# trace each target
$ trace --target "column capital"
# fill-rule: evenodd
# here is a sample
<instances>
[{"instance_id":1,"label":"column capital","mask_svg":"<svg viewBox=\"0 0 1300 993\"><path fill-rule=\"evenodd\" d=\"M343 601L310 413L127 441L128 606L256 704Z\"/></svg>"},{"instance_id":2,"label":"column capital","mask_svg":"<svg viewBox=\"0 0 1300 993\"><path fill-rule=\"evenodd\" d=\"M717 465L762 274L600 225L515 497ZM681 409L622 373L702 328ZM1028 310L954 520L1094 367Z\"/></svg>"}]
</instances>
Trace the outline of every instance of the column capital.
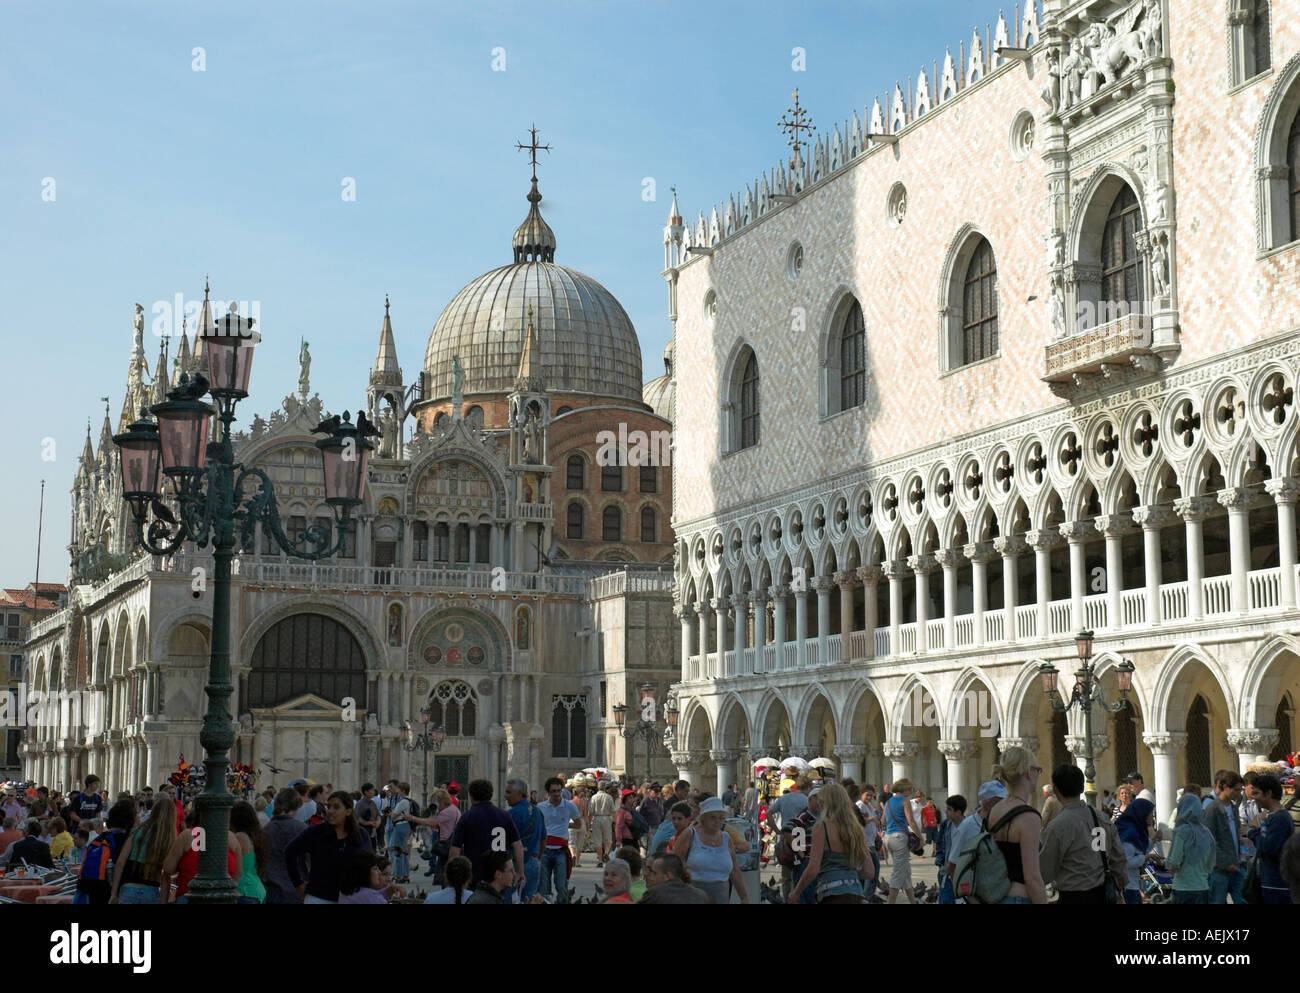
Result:
<instances>
[{"instance_id":1,"label":"column capital","mask_svg":"<svg viewBox=\"0 0 1300 993\"><path fill-rule=\"evenodd\" d=\"M891 581L902 578L908 573L908 568L907 563L902 560L890 560L881 564L880 568L882 573Z\"/></svg>"},{"instance_id":2,"label":"column capital","mask_svg":"<svg viewBox=\"0 0 1300 993\"><path fill-rule=\"evenodd\" d=\"M749 599L750 603L761 608L766 606L767 601L769 597L769 593L764 590L754 590L749 595Z\"/></svg>"},{"instance_id":3,"label":"column capital","mask_svg":"<svg viewBox=\"0 0 1300 993\"><path fill-rule=\"evenodd\" d=\"M883 754L890 759L912 759L919 753L920 745L916 742L882 742L882 748Z\"/></svg>"},{"instance_id":4,"label":"column capital","mask_svg":"<svg viewBox=\"0 0 1300 993\"><path fill-rule=\"evenodd\" d=\"M1065 522L1060 525L1058 530L1062 537L1072 544L1081 542L1095 531L1091 521L1078 520Z\"/></svg>"},{"instance_id":5,"label":"column capital","mask_svg":"<svg viewBox=\"0 0 1300 993\"><path fill-rule=\"evenodd\" d=\"M818 593L828 592L836 583L829 577L819 576L814 578L809 582L810 587Z\"/></svg>"},{"instance_id":6,"label":"column capital","mask_svg":"<svg viewBox=\"0 0 1300 993\"><path fill-rule=\"evenodd\" d=\"M957 566L960 554L959 550L948 548L936 550L933 554L934 562L946 571L954 568Z\"/></svg>"},{"instance_id":7,"label":"column capital","mask_svg":"<svg viewBox=\"0 0 1300 993\"><path fill-rule=\"evenodd\" d=\"M749 595L742 593L736 593L731 595L730 600L730 605L737 610L743 609L749 601Z\"/></svg>"},{"instance_id":8,"label":"column capital","mask_svg":"<svg viewBox=\"0 0 1300 993\"><path fill-rule=\"evenodd\" d=\"M1206 496L1196 496L1176 499L1173 504L1174 510L1186 521L1201 521L1210 513L1216 502L1214 498Z\"/></svg>"},{"instance_id":9,"label":"column capital","mask_svg":"<svg viewBox=\"0 0 1300 993\"><path fill-rule=\"evenodd\" d=\"M687 759L687 764L692 765L700 765L709 759L709 751L705 749L691 749L684 753Z\"/></svg>"},{"instance_id":10,"label":"column capital","mask_svg":"<svg viewBox=\"0 0 1300 993\"><path fill-rule=\"evenodd\" d=\"M724 596L713 597L709 602L709 606L714 612L725 613L729 605L729 598Z\"/></svg>"},{"instance_id":11,"label":"column capital","mask_svg":"<svg viewBox=\"0 0 1300 993\"><path fill-rule=\"evenodd\" d=\"M1218 491L1217 497L1218 503L1230 511L1237 510L1245 512L1252 498L1251 490L1246 487L1228 487Z\"/></svg>"},{"instance_id":12,"label":"column capital","mask_svg":"<svg viewBox=\"0 0 1300 993\"><path fill-rule=\"evenodd\" d=\"M856 571L857 578L866 586L873 586L877 584L882 574L881 566L876 565L860 566Z\"/></svg>"},{"instance_id":13,"label":"column capital","mask_svg":"<svg viewBox=\"0 0 1300 993\"><path fill-rule=\"evenodd\" d=\"M768 757L772 757L772 753L776 750L774 746L751 745L748 748L747 754L748 758L751 763L761 758Z\"/></svg>"},{"instance_id":14,"label":"column capital","mask_svg":"<svg viewBox=\"0 0 1300 993\"><path fill-rule=\"evenodd\" d=\"M690 762L690 757L692 753L685 751L672 751L670 755L673 764L679 769L686 767Z\"/></svg>"},{"instance_id":15,"label":"column capital","mask_svg":"<svg viewBox=\"0 0 1300 993\"><path fill-rule=\"evenodd\" d=\"M1066 735L1065 742L1067 749L1077 758L1084 758L1086 754L1086 735ZM1110 746L1109 736L1104 733L1093 733L1093 751L1094 757L1099 756L1105 752Z\"/></svg>"},{"instance_id":16,"label":"column capital","mask_svg":"<svg viewBox=\"0 0 1300 993\"><path fill-rule=\"evenodd\" d=\"M695 611L694 605L690 603L682 603L674 608L674 614L680 620L690 619L694 615Z\"/></svg>"},{"instance_id":17,"label":"column capital","mask_svg":"<svg viewBox=\"0 0 1300 993\"><path fill-rule=\"evenodd\" d=\"M1142 733L1143 742L1154 755L1172 754L1181 750L1186 746L1187 734L1181 731L1156 731Z\"/></svg>"},{"instance_id":18,"label":"column capital","mask_svg":"<svg viewBox=\"0 0 1300 993\"><path fill-rule=\"evenodd\" d=\"M1154 505L1135 507L1132 512L1133 520L1145 530L1157 530L1165 524L1172 516L1170 511L1166 508Z\"/></svg>"},{"instance_id":19,"label":"column capital","mask_svg":"<svg viewBox=\"0 0 1300 993\"><path fill-rule=\"evenodd\" d=\"M997 552L992 541L966 543L962 548L962 553L965 558L973 562L988 562Z\"/></svg>"},{"instance_id":20,"label":"column capital","mask_svg":"<svg viewBox=\"0 0 1300 993\"><path fill-rule=\"evenodd\" d=\"M961 739L942 740L937 743L939 751L950 761L957 761L966 760L977 757L980 753L980 745L978 741Z\"/></svg>"},{"instance_id":21,"label":"column capital","mask_svg":"<svg viewBox=\"0 0 1300 993\"><path fill-rule=\"evenodd\" d=\"M742 753L739 749L716 749L709 751L709 758L714 762L718 764L731 763L736 761L741 757Z\"/></svg>"},{"instance_id":22,"label":"column capital","mask_svg":"<svg viewBox=\"0 0 1300 993\"><path fill-rule=\"evenodd\" d=\"M993 540L993 546L996 552L1005 557L1015 556L1023 552L1027 547L1027 543L1023 537L1011 535L998 537Z\"/></svg>"},{"instance_id":23,"label":"column capital","mask_svg":"<svg viewBox=\"0 0 1300 993\"><path fill-rule=\"evenodd\" d=\"M1024 536L1027 544L1036 551L1043 549L1049 550L1058 546L1064 541L1063 537L1058 531L1050 529L1037 529L1028 531Z\"/></svg>"},{"instance_id":24,"label":"column capital","mask_svg":"<svg viewBox=\"0 0 1300 993\"><path fill-rule=\"evenodd\" d=\"M1293 477L1283 477L1267 480L1264 485L1266 491L1279 505L1288 503L1294 504L1300 496L1300 480Z\"/></svg>"},{"instance_id":25,"label":"column capital","mask_svg":"<svg viewBox=\"0 0 1300 993\"><path fill-rule=\"evenodd\" d=\"M1279 740L1279 730L1272 728L1259 728L1235 729L1229 728L1226 733L1228 743L1235 753L1253 756L1267 754Z\"/></svg>"},{"instance_id":26,"label":"column capital","mask_svg":"<svg viewBox=\"0 0 1300 993\"><path fill-rule=\"evenodd\" d=\"M1132 516L1120 514L1098 516L1094 521L1097 531L1105 537L1118 537L1134 529L1134 520Z\"/></svg>"},{"instance_id":27,"label":"column capital","mask_svg":"<svg viewBox=\"0 0 1300 993\"><path fill-rule=\"evenodd\" d=\"M839 759L853 761L859 760L865 757L867 753L867 746L863 745L845 744L837 744L832 750L832 754Z\"/></svg>"},{"instance_id":28,"label":"column capital","mask_svg":"<svg viewBox=\"0 0 1300 993\"><path fill-rule=\"evenodd\" d=\"M925 575L929 573L933 568L934 564L930 557L922 555L912 555L907 558L906 564L914 574Z\"/></svg>"},{"instance_id":29,"label":"column capital","mask_svg":"<svg viewBox=\"0 0 1300 993\"><path fill-rule=\"evenodd\" d=\"M1020 747L1036 753L1039 746L1039 739L1035 736L1021 736L1019 737L1001 737L997 738L999 751L1004 751L1012 747Z\"/></svg>"},{"instance_id":30,"label":"column capital","mask_svg":"<svg viewBox=\"0 0 1300 993\"><path fill-rule=\"evenodd\" d=\"M853 588L857 585L858 579L857 570L842 570L834 573L833 577L834 581L838 586L843 587Z\"/></svg>"},{"instance_id":31,"label":"column capital","mask_svg":"<svg viewBox=\"0 0 1300 993\"><path fill-rule=\"evenodd\" d=\"M704 600L696 601L693 605L695 614L702 616L707 616L711 611L711 606L710 601Z\"/></svg>"},{"instance_id":32,"label":"column capital","mask_svg":"<svg viewBox=\"0 0 1300 993\"><path fill-rule=\"evenodd\" d=\"M802 757L811 754L815 755L816 749L811 743L792 743L789 747L791 755Z\"/></svg>"},{"instance_id":33,"label":"column capital","mask_svg":"<svg viewBox=\"0 0 1300 993\"><path fill-rule=\"evenodd\" d=\"M789 596L791 591L790 586L786 585L774 585L768 589L769 596L775 601L779 601L784 599Z\"/></svg>"}]
</instances>

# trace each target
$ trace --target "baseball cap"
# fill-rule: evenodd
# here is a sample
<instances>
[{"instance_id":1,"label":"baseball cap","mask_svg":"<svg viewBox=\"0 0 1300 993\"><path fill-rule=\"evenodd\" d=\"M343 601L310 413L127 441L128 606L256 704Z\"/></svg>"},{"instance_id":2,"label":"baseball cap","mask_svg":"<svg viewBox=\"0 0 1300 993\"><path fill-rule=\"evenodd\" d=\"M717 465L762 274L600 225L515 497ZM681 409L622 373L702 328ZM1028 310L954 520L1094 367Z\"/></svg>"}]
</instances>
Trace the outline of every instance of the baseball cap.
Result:
<instances>
[{"instance_id":1,"label":"baseball cap","mask_svg":"<svg viewBox=\"0 0 1300 993\"><path fill-rule=\"evenodd\" d=\"M978 800L982 803L994 799L1001 799L1006 797L1006 790L1004 785L999 781L994 780L986 782L980 786L977 794Z\"/></svg>"}]
</instances>

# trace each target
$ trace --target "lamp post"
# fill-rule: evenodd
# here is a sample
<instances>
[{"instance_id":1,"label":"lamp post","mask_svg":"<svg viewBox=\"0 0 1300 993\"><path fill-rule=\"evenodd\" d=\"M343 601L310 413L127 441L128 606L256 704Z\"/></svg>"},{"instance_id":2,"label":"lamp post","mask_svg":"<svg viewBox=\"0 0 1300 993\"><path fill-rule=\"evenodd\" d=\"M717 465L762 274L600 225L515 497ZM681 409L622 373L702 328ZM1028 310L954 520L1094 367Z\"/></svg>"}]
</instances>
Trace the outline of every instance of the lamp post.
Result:
<instances>
[{"instance_id":1,"label":"lamp post","mask_svg":"<svg viewBox=\"0 0 1300 993\"><path fill-rule=\"evenodd\" d=\"M640 717L634 724L628 725L627 720L628 707L624 704L618 704L613 707L616 726L621 737L631 740L642 737L646 742L647 753L646 780L651 778L651 762L655 743L663 739L664 726L658 722L655 712L654 684L642 683L639 687L641 695ZM675 703L670 699L665 711L665 720L669 728L675 727L678 714Z\"/></svg>"},{"instance_id":2,"label":"lamp post","mask_svg":"<svg viewBox=\"0 0 1300 993\"><path fill-rule=\"evenodd\" d=\"M139 419L113 438L120 450L124 497L131 508L136 541L152 555L172 555L188 541L213 548L211 653L200 742L205 751L206 788L195 798L201 832L198 872L189 890L190 903L236 903L236 884L227 874L226 856L229 815L235 799L226 786L228 753L235 736L228 702L232 691L230 668L230 564L236 548L254 548L255 529L259 522L288 554L307 559L323 559L342 548L349 530L351 510L362 502L371 445L365 436L374 430L360 413L355 427L344 417L327 417L314 431L328 436L316 443L323 456L325 502L335 514L335 527L315 525L293 542L282 530L272 481L263 470L235 463L231 431L236 403L247 396L254 347L260 340L252 319L243 318L232 304L229 311L202 332L212 378L183 376L166 401L150 407L156 425L142 409ZM257 481L257 491L245 497L247 482ZM210 441L215 416L218 438ZM216 406L201 401L209 393Z\"/></svg>"},{"instance_id":3,"label":"lamp post","mask_svg":"<svg viewBox=\"0 0 1300 993\"><path fill-rule=\"evenodd\" d=\"M1088 805L1094 807L1096 799L1095 778L1096 773L1092 729L1092 710L1094 703L1108 713L1117 713L1127 705L1127 694L1130 690L1134 664L1125 658L1116 668L1116 686L1121 697L1112 704L1107 702L1092 662L1093 652L1093 631L1083 629L1075 638L1080 667L1076 672L1076 680L1069 703L1061 703L1057 691L1058 670L1048 662L1039 669L1043 688L1054 710L1066 713L1077 704L1082 708L1085 734L1085 794Z\"/></svg>"},{"instance_id":4,"label":"lamp post","mask_svg":"<svg viewBox=\"0 0 1300 993\"><path fill-rule=\"evenodd\" d=\"M420 718L425 730L416 735L410 721L403 722L402 747L409 752L418 748L423 750L422 790L423 808L426 814L429 806L428 781L428 762L430 750L435 753L441 749L446 737L446 732L440 725L432 729L428 728L432 712L430 706L427 705L420 710Z\"/></svg>"}]
</instances>

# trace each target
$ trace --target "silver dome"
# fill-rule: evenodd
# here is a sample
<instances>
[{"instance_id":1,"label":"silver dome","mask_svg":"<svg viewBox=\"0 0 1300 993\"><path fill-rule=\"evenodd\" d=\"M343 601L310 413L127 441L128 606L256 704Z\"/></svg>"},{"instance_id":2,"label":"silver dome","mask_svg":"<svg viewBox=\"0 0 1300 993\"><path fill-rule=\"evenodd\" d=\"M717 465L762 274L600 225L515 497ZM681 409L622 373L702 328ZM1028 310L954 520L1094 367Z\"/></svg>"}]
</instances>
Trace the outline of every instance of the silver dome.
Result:
<instances>
[{"instance_id":1,"label":"silver dome","mask_svg":"<svg viewBox=\"0 0 1300 993\"><path fill-rule=\"evenodd\" d=\"M652 408L657 415L671 422L672 416L672 380L666 374L645 383L643 389L643 401Z\"/></svg>"},{"instance_id":2,"label":"silver dome","mask_svg":"<svg viewBox=\"0 0 1300 993\"><path fill-rule=\"evenodd\" d=\"M458 356L465 375L463 395L478 393L509 394L518 373L530 306L541 355L542 374L546 389L555 393L576 393L635 401L642 401L642 363L639 342L630 318L612 294L595 280L575 270L549 262L531 261L502 266L478 277L457 293L438 317L428 342L424 367L432 379L428 400L446 400L452 395L452 358Z\"/></svg>"}]
</instances>

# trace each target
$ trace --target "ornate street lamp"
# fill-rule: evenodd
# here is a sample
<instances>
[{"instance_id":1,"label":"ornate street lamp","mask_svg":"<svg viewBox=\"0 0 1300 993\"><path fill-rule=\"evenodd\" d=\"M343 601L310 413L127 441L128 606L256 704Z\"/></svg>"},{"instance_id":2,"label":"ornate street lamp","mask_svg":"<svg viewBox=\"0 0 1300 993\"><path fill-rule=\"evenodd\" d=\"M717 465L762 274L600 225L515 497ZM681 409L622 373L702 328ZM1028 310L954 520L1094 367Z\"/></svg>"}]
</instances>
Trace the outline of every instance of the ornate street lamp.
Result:
<instances>
[{"instance_id":1,"label":"ornate street lamp","mask_svg":"<svg viewBox=\"0 0 1300 993\"><path fill-rule=\"evenodd\" d=\"M1092 728L1092 711L1094 703L1107 713L1117 713L1128 705L1127 694L1131 689L1134 666L1127 658L1116 667L1116 688L1121 696L1113 703L1107 702L1092 662L1094 636L1092 630L1082 630L1075 638L1080 667L1076 672L1076 681L1069 703L1062 704L1057 693L1059 670L1048 662L1039 667L1042 686L1054 711L1067 712L1077 704L1081 707L1084 719L1085 739L1085 796L1089 806L1094 806L1096 799L1095 778L1096 772Z\"/></svg>"},{"instance_id":2,"label":"ornate street lamp","mask_svg":"<svg viewBox=\"0 0 1300 993\"><path fill-rule=\"evenodd\" d=\"M630 740L641 738L646 741L646 781L651 778L651 766L654 747L664 736L665 725L658 722L655 710L654 683L642 683L639 687L641 695L641 717L633 724L629 725L627 721L628 708L624 703L616 704L613 708L616 727L621 737ZM677 710L674 702L670 699L665 715L669 727L675 726L677 718Z\"/></svg>"},{"instance_id":3,"label":"ornate street lamp","mask_svg":"<svg viewBox=\"0 0 1300 993\"><path fill-rule=\"evenodd\" d=\"M370 451L368 424L359 416L359 427L348 423L349 414L326 418L315 430L329 436L318 444L324 458L326 502L335 512L334 527L312 526L296 541L289 540L281 527L272 481L263 470L236 464L231 436L236 403L247 396L254 347L260 340L252 319L242 317L235 306L203 333L212 378L183 376L164 402L151 406L156 425L141 410L139 419L113 438L121 450L122 489L132 512L137 542L153 555L172 555L188 541L213 549L211 654L200 742L205 751L206 786L195 800L204 842L189 898L190 903L235 903L236 883L228 877L225 857L230 809L235 799L226 787L228 753L235 736L228 704L232 689L230 673L230 562L236 548L252 548L258 523L290 555L313 560L331 556L345 545L352 511L362 500ZM256 481L258 489L245 497L245 483ZM218 423L217 440L210 440L214 415ZM201 402L209 394L216 406Z\"/></svg>"},{"instance_id":4,"label":"ornate street lamp","mask_svg":"<svg viewBox=\"0 0 1300 993\"><path fill-rule=\"evenodd\" d=\"M447 735L441 725L431 729L429 727L432 711L431 706L427 705L420 710L420 718L425 730L417 735L410 721L403 722L402 741L402 748L409 752L418 748L423 750L423 810L426 815L429 806L428 781L429 768L428 763L430 752L439 752Z\"/></svg>"}]
</instances>

